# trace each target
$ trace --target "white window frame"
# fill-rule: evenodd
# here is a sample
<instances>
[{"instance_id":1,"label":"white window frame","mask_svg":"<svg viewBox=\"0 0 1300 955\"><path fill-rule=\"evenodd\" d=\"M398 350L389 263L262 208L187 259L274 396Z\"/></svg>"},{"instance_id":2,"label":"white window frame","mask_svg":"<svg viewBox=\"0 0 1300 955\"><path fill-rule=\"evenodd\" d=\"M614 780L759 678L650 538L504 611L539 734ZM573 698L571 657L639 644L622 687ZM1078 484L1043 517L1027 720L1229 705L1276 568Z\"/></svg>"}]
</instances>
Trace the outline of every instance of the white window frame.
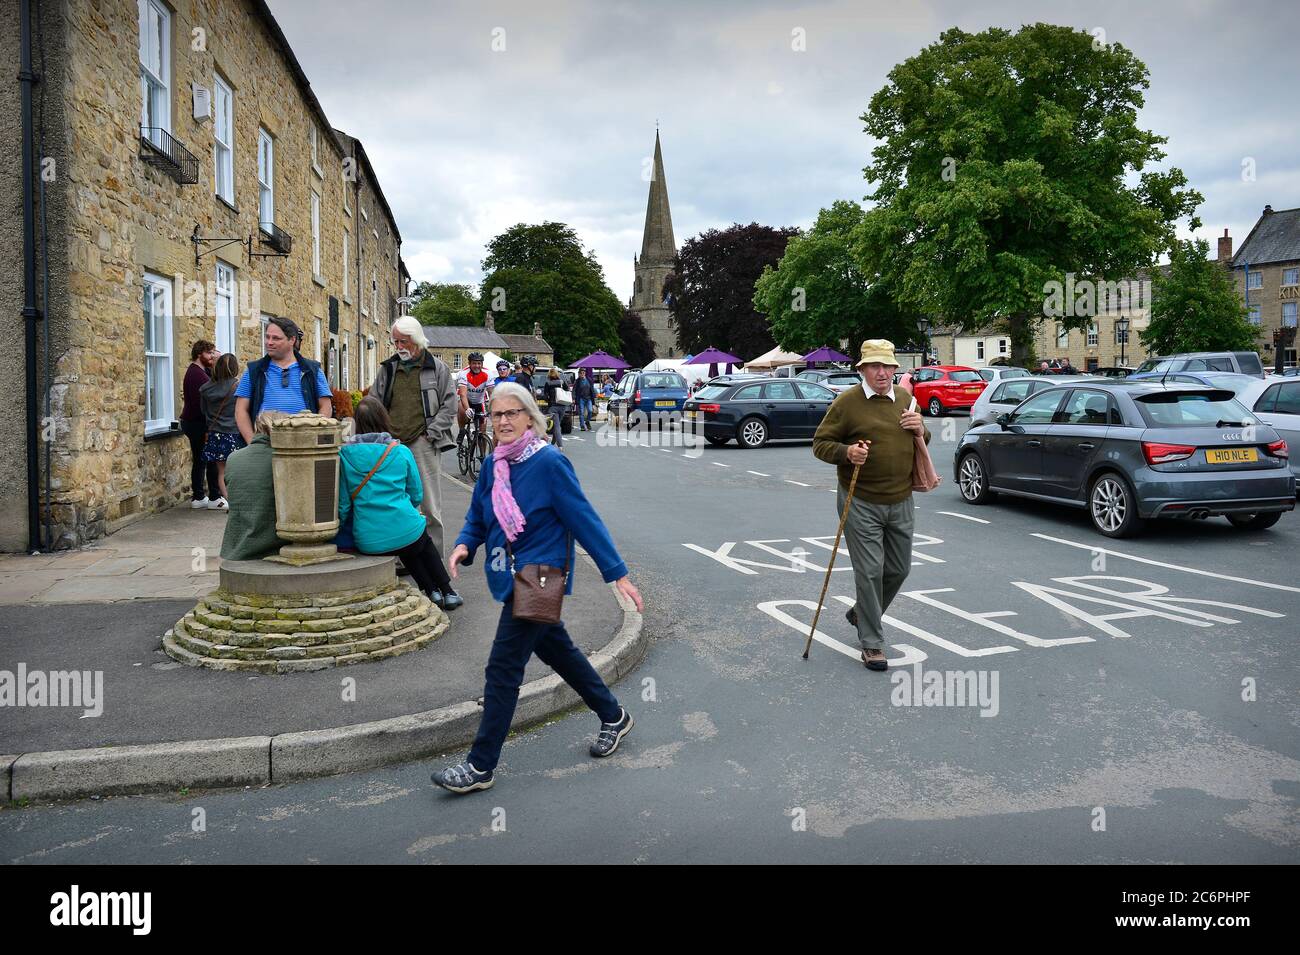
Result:
<instances>
[{"instance_id":1,"label":"white window frame","mask_svg":"<svg viewBox=\"0 0 1300 955\"><path fill-rule=\"evenodd\" d=\"M238 354L238 325L235 314L236 270L228 264L218 259L215 266L215 297L214 301L215 323L213 340L221 353L232 352Z\"/></svg>"},{"instance_id":2,"label":"white window frame","mask_svg":"<svg viewBox=\"0 0 1300 955\"><path fill-rule=\"evenodd\" d=\"M314 357L319 364L322 359L322 320L316 317L315 322Z\"/></svg>"},{"instance_id":3,"label":"white window frame","mask_svg":"<svg viewBox=\"0 0 1300 955\"><path fill-rule=\"evenodd\" d=\"M1088 347L1096 347L1099 343L1099 332L1098 323L1094 321L1089 324L1087 328L1087 336L1086 343Z\"/></svg>"},{"instance_id":4,"label":"white window frame","mask_svg":"<svg viewBox=\"0 0 1300 955\"><path fill-rule=\"evenodd\" d=\"M346 215L351 216L352 212L350 204L350 194L352 189L352 185L348 179L346 173L346 168L341 173L343 200L343 207Z\"/></svg>"},{"instance_id":5,"label":"white window frame","mask_svg":"<svg viewBox=\"0 0 1300 955\"><path fill-rule=\"evenodd\" d=\"M350 250L350 232L344 227L343 232L342 254L343 268L343 274L342 293L345 300L349 298L350 292L349 276L350 272L349 264Z\"/></svg>"},{"instance_id":6,"label":"white window frame","mask_svg":"<svg viewBox=\"0 0 1300 955\"><path fill-rule=\"evenodd\" d=\"M259 222L263 230L269 232L269 227L275 223L274 196L274 139L264 127L259 127L258 162L259 202Z\"/></svg>"},{"instance_id":7,"label":"white window frame","mask_svg":"<svg viewBox=\"0 0 1300 955\"><path fill-rule=\"evenodd\" d=\"M144 323L145 389L145 436L170 431L175 415L175 393L172 338L173 319L172 298L173 288L170 281L147 271L143 277L142 300L142 316ZM150 418L149 414L156 401L157 416ZM160 307L161 315L154 310Z\"/></svg>"},{"instance_id":8,"label":"white window frame","mask_svg":"<svg viewBox=\"0 0 1300 955\"><path fill-rule=\"evenodd\" d=\"M214 113L213 128L213 172L214 194L233 206L235 202L233 144L234 140L233 89L220 73L214 73L213 106ZM223 142L221 138L223 122L228 141Z\"/></svg>"},{"instance_id":9,"label":"white window frame","mask_svg":"<svg viewBox=\"0 0 1300 955\"><path fill-rule=\"evenodd\" d=\"M999 348L998 348L1000 356L1008 353L1008 340L1004 338L1000 338L998 341Z\"/></svg>"},{"instance_id":10,"label":"white window frame","mask_svg":"<svg viewBox=\"0 0 1300 955\"><path fill-rule=\"evenodd\" d=\"M1247 289L1259 289L1263 287L1263 273L1260 271L1248 272L1247 279Z\"/></svg>"},{"instance_id":11,"label":"white window frame","mask_svg":"<svg viewBox=\"0 0 1300 955\"><path fill-rule=\"evenodd\" d=\"M318 128L314 123L310 127L309 134L311 166L314 172L319 176L323 178L323 174L319 164L318 135Z\"/></svg>"},{"instance_id":12,"label":"white window frame","mask_svg":"<svg viewBox=\"0 0 1300 955\"><path fill-rule=\"evenodd\" d=\"M1262 308L1259 304L1249 305L1247 317L1249 322L1256 326L1262 326Z\"/></svg>"},{"instance_id":13,"label":"white window frame","mask_svg":"<svg viewBox=\"0 0 1300 955\"><path fill-rule=\"evenodd\" d=\"M343 391L350 390L350 362L349 339L349 333L345 331L342 333L341 350L341 378Z\"/></svg>"},{"instance_id":14,"label":"white window frame","mask_svg":"<svg viewBox=\"0 0 1300 955\"><path fill-rule=\"evenodd\" d=\"M1300 284L1300 267L1283 268L1281 286L1292 286Z\"/></svg>"},{"instance_id":15,"label":"white window frame","mask_svg":"<svg viewBox=\"0 0 1300 955\"><path fill-rule=\"evenodd\" d=\"M459 371L462 366L462 358L461 353L457 352L453 354L453 371Z\"/></svg>"},{"instance_id":16,"label":"white window frame","mask_svg":"<svg viewBox=\"0 0 1300 955\"><path fill-rule=\"evenodd\" d=\"M1060 323L1057 328L1057 333L1056 340L1058 348L1068 348L1069 338L1069 328Z\"/></svg>"},{"instance_id":17,"label":"white window frame","mask_svg":"<svg viewBox=\"0 0 1300 955\"><path fill-rule=\"evenodd\" d=\"M1297 313L1300 313L1300 303L1293 301L1281 302L1281 314L1280 319L1281 327L1297 327ZM1288 309L1290 312L1290 319L1288 322Z\"/></svg>"},{"instance_id":18,"label":"white window frame","mask_svg":"<svg viewBox=\"0 0 1300 955\"><path fill-rule=\"evenodd\" d=\"M139 47L141 103L141 128L160 128L171 133L171 94L170 87L171 65L170 37L171 27L169 9L154 0L138 0ZM157 50L147 41L156 38ZM150 26L157 26L155 35Z\"/></svg>"},{"instance_id":19,"label":"white window frame","mask_svg":"<svg viewBox=\"0 0 1300 955\"><path fill-rule=\"evenodd\" d=\"M321 218L320 195L312 190L310 202L311 225L312 235L312 270L313 276L319 278L321 274L320 235L320 224Z\"/></svg>"},{"instance_id":20,"label":"white window frame","mask_svg":"<svg viewBox=\"0 0 1300 955\"><path fill-rule=\"evenodd\" d=\"M976 355L977 361L983 361L985 358L985 343L982 339L976 341Z\"/></svg>"}]
</instances>

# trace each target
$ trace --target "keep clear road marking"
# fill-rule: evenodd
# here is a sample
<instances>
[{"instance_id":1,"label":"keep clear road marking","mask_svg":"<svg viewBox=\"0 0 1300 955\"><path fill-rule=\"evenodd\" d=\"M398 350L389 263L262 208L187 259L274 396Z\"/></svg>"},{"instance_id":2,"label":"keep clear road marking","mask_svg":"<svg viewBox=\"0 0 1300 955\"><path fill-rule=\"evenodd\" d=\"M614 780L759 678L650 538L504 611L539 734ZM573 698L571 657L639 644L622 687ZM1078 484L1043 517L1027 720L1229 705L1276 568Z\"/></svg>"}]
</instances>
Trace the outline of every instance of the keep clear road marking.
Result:
<instances>
[{"instance_id":1,"label":"keep clear road marking","mask_svg":"<svg viewBox=\"0 0 1300 955\"><path fill-rule=\"evenodd\" d=\"M992 523L987 520L956 512L942 511L935 512L942 515L950 516L987 525Z\"/></svg>"},{"instance_id":2,"label":"keep clear road marking","mask_svg":"<svg viewBox=\"0 0 1300 955\"><path fill-rule=\"evenodd\" d=\"M766 477L771 476L764 473L751 470L748 470L747 473L757 476Z\"/></svg>"},{"instance_id":3,"label":"keep clear road marking","mask_svg":"<svg viewBox=\"0 0 1300 955\"><path fill-rule=\"evenodd\" d=\"M1106 548L1088 545L1062 539L1039 533L1033 533L1034 537L1090 551L1094 555L1098 553L1131 560L1150 565L1233 582L1247 584L1265 588L1300 593L1300 587L1286 585L1227 575L1124 553Z\"/></svg>"},{"instance_id":4,"label":"keep clear road marking","mask_svg":"<svg viewBox=\"0 0 1300 955\"><path fill-rule=\"evenodd\" d=\"M802 487L811 487L811 485L801 482L786 479L785 482L794 485Z\"/></svg>"}]
</instances>

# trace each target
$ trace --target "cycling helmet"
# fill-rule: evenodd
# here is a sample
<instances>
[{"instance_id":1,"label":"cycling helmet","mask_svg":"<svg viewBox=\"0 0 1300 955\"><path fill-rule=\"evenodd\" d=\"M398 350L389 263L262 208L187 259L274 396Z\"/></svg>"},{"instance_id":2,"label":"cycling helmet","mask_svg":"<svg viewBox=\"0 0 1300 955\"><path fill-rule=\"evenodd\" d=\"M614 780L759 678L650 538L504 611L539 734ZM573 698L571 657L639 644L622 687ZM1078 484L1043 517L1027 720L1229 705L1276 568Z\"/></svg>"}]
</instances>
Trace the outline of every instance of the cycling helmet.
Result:
<instances>
[{"instance_id":1,"label":"cycling helmet","mask_svg":"<svg viewBox=\"0 0 1300 955\"><path fill-rule=\"evenodd\" d=\"M481 353L473 352L468 355L468 361L472 362L474 361L483 362L483 356Z\"/></svg>"},{"instance_id":2,"label":"cycling helmet","mask_svg":"<svg viewBox=\"0 0 1300 955\"><path fill-rule=\"evenodd\" d=\"M496 366L497 370L506 369L507 371L510 367L510 363L503 359L497 362Z\"/></svg>"}]
</instances>

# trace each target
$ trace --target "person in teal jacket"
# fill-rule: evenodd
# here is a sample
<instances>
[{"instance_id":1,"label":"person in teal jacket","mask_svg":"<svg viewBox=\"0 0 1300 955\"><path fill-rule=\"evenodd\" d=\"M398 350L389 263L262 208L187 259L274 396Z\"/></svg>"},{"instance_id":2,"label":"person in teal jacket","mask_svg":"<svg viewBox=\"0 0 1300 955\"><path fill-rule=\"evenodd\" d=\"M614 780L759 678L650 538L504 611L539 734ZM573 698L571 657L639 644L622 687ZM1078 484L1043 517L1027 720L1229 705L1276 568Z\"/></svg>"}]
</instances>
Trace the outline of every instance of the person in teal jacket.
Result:
<instances>
[{"instance_id":1,"label":"person in teal jacket","mask_svg":"<svg viewBox=\"0 0 1300 955\"><path fill-rule=\"evenodd\" d=\"M454 590L441 557L426 530L426 520L419 508L423 498L423 486L414 456L409 449L391 435L393 427L383 403L373 395L363 398L353 413L357 432L340 448L339 495L339 517L341 526L351 518L350 530L357 551L367 554L399 557L421 590L444 610L454 610L464 602Z\"/></svg>"}]
</instances>

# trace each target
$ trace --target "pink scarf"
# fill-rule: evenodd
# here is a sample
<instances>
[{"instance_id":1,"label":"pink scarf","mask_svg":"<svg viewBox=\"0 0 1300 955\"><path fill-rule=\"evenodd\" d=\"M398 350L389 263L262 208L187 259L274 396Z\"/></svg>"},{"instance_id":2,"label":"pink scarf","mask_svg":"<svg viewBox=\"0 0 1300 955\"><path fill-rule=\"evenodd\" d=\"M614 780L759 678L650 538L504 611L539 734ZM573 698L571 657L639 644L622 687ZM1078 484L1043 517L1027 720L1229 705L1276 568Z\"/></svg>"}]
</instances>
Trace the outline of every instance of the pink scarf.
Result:
<instances>
[{"instance_id":1,"label":"pink scarf","mask_svg":"<svg viewBox=\"0 0 1300 955\"><path fill-rule=\"evenodd\" d=\"M497 445L493 451L495 479L491 493L493 511L508 540L512 542L519 536L525 525L525 519L512 493L510 478L510 465L519 461L530 454L535 445L545 446L543 441L530 429L526 429L514 442Z\"/></svg>"}]
</instances>

